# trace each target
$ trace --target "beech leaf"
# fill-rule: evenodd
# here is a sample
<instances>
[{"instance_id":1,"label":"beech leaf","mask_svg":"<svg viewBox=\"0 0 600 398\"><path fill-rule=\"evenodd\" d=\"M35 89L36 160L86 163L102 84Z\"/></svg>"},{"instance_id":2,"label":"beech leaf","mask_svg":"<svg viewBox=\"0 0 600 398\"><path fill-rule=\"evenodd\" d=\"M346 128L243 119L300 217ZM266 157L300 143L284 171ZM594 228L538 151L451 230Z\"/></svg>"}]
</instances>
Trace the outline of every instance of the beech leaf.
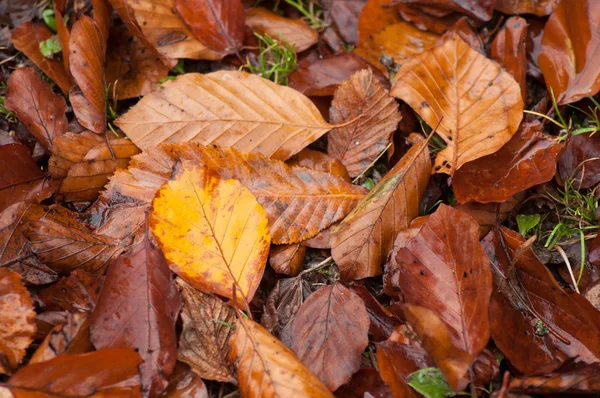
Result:
<instances>
[{"instance_id":1,"label":"beech leaf","mask_svg":"<svg viewBox=\"0 0 600 398\"><path fill-rule=\"evenodd\" d=\"M262 7L249 8L246 12L246 24L255 32L262 35L266 34L280 41L285 41L294 47L295 52L299 53L307 49L317 43L319 36L317 31L309 27L303 19L292 19L283 17Z\"/></svg>"}]
</instances>

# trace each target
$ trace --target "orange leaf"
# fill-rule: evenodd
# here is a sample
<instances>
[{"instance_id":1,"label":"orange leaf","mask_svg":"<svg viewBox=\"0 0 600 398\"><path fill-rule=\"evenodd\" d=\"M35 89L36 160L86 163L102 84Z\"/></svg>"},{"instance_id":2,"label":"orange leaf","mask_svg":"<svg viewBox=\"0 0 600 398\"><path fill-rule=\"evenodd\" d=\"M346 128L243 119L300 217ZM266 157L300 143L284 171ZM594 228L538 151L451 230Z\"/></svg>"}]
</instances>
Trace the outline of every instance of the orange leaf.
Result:
<instances>
[{"instance_id":1,"label":"orange leaf","mask_svg":"<svg viewBox=\"0 0 600 398\"><path fill-rule=\"evenodd\" d=\"M105 138L89 131L85 131L81 133L75 133L69 132L56 138L54 142L52 155L48 162L48 167L50 175L56 179L61 179L67 176L68 172L73 165L83 160L88 152L94 147L104 142Z\"/></svg>"},{"instance_id":2,"label":"orange leaf","mask_svg":"<svg viewBox=\"0 0 600 398\"><path fill-rule=\"evenodd\" d=\"M153 209L149 217L151 229L166 257L172 270L193 286L207 293L215 293L230 298L237 306L242 306L239 297L233 297L233 286L243 300L250 302L260 282L266 263L270 241L266 213L253 194L237 180L221 178L217 173L190 163L182 163L172 180L166 183L158 192L152 204Z\"/></svg>"},{"instance_id":3,"label":"orange leaf","mask_svg":"<svg viewBox=\"0 0 600 398\"><path fill-rule=\"evenodd\" d=\"M369 36L378 32L384 28L402 21L395 7L390 5L394 1L390 0L369 0L362 10L358 20L358 42L359 44L368 39Z\"/></svg>"},{"instance_id":4,"label":"orange leaf","mask_svg":"<svg viewBox=\"0 0 600 398\"><path fill-rule=\"evenodd\" d=\"M91 351L93 347L89 337L89 325L88 314L83 312L77 312L73 313L67 313L67 323L56 325L46 337L33 354L28 364L39 363L53 359L60 355L71 355L85 353Z\"/></svg>"},{"instance_id":5,"label":"orange leaf","mask_svg":"<svg viewBox=\"0 0 600 398\"><path fill-rule=\"evenodd\" d=\"M533 14L539 16L545 16L551 14L558 4L559 4L560 0L496 0L495 9L507 14Z\"/></svg>"},{"instance_id":6,"label":"orange leaf","mask_svg":"<svg viewBox=\"0 0 600 398\"><path fill-rule=\"evenodd\" d=\"M40 302L40 306L46 311L66 311L71 313L82 312L92 312L95 306L105 278L101 275L88 273L78 268L67 277L63 277L56 283L44 289L37 294L37 298Z\"/></svg>"},{"instance_id":7,"label":"orange leaf","mask_svg":"<svg viewBox=\"0 0 600 398\"><path fill-rule=\"evenodd\" d=\"M329 155L322 152L306 148L285 162L291 166L300 166L311 169L328 173L341 178L348 182L351 181L346 168L342 163L342 162Z\"/></svg>"},{"instance_id":8,"label":"orange leaf","mask_svg":"<svg viewBox=\"0 0 600 398\"><path fill-rule=\"evenodd\" d=\"M275 245L271 248L269 262L275 272L290 276L296 276L301 271L304 264L304 259L306 252L306 248L303 244L295 243L297 244L281 245Z\"/></svg>"},{"instance_id":9,"label":"orange leaf","mask_svg":"<svg viewBox=\"0 0 600 398\"><path fill-rule=\"evenodd\" d=\"M459 37L454 35L441 45L404 63L397 75L391 94L405 101L432 127L441 122L436 132L449 144L436 157L434 168L435 172L451 174L463 164L499 150L517 131L523 115L523 103L519 86L512 76L495 63L473 49Z\"/></svg>"},{"instance_id":10,"label":"orange leaf","mask_svg":"<svg viewBox=\"0 0 600 398\"><path fill-rule=\"evenodd\" d=\"M237 367L238 384L243 397L248 398L302 397L321 398L333 398L333 395L322 382L309 371L298 359L293 352L274 337L258 324L243 317L239 317L235 333L230 342L230 351L229 356L232 361L236 361Z\"/></svg>"},{"instance_id":11,"label":"orange leaf","mask_svg":"<svg viewBox=\"0 0 600 398\"><path fill-rule=\"evenodd\" d=\"M526 49L527 31L528 24L524 18L518 17L511 17L506 22L503 29L496 35L491 47L491 58L504 67L515 79L519 85L521 90L522 98L527 99L526 75L527 69Z\"/></svg>"}]
</instances>

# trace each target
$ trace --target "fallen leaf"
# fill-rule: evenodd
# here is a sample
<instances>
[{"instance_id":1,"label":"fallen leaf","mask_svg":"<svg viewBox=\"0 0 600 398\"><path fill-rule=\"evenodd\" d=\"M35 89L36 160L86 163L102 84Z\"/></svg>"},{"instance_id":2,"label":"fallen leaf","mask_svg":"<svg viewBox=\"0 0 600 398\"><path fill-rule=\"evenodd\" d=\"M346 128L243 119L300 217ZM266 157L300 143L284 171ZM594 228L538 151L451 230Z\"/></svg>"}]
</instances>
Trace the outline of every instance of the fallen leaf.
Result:
<instances>
[{"instance_id":1,"label":"fallen leaf","mask_svg":"<svg viewBox=\"0 0 600 398\"><path fill-rule=\"evenodd\" d=\"M53 36L53 32L42 23L36 23L28 22L20 25L11 31L11 41L17 50L22 52L49 77L59 86L63 93L68 94L71 86L71 82L69 73L64 67L60 60L54 58L52 59L46 57L41 54L39 44Z\"/></svg>"},{"instance_id":2,"label":"fallen leaf","mask_svg":"<svg viewBox=\"0 0 600 398\"><path fill-rule=\"evenodd\" d=\"M600 140L593 136L585 134L580 134L570 138L566 144L565 149L559 159L558 164L558 168L560 179L564 182L571 181L576 189L583 189L595 186L600 180L600 176L598 172L600 169Z\"/></svg>"},{"instance_id":3,"label":"fallen leaf","mask_svg":"<svg viewBox=\"0 0 600 398\"><path fill-rule=\"evenodd\" d=\"M405 101L431 126L439 125L436 131L449 145L437 154L434 166L435 172L451 174L465 163L495 152L508 142L517 130L522 118L523 104L519 87L511 75L504 71L496 64L474 50L459 37L453 36L442 45L415 57L403 65L397 75L391 94Z\"/></svg>"},{"instance_id":4,"label":"fallen leaf","mask_svg":"<svg viewBox=\"0 0 600 398\"><path fill-rule=\"evenodd\" d=\"M468 163L455 172L452 183L457 200L461 203L472 201L483 203L508 201L512 196L533 186L552 180L556 171L556 163L563 146L554 139L543 134L542 124L537 121L532 122L524 122L514 136L497 152Z\"/></svg>"},{"instance_id":5,"label":"fallen leaf","mask_svg":"<svg viewBox=\"0 0 600 398\"><path fill-rule=\"evenodd\" d=\"M350 381L352 375L360 368L361 356L368 344L369 318L363 302L359 296L339 283L321 288L309 296L299 309L292 324L291 343L290 347L309 370L321 379L330 390L334 391L342 385Z\"/></svg>"},{"instance_id":6,"label":"fallen leaf","mask_svg":"<svg viewBox=\"0 0 600 398\"><path fill-rule=\"evenodd\" d=\"M351 181L347 170L343 163L337 159L325 153L307 148L305 148L297 154L290 158L286 163L292 166L300 166L319 171L325 172L341 178L347 181Z\"/></svg>"},{"instance_id":7,"label":"fallen leaf","mask_svg":"<svg viewBox=\"0 0 600 398\"><path fill-rule=\"evenodd\" d=\"M401 18L396 8L391 5L392 0L368 0L362 10L358 20L358 42L359 44L366 40L370 36L380 31L388 26L401 22Z\"/></svg>"},{"instance_id":8,"label":"fallen leaf","mask_svg":"<svg viewBox=\"0 0 600 398\"><path fill-rule=\"evenodd\" d=\"M48 169L51 176L56 179L62 179L67 176L68 172L73 165L83 160L90 150L105 141L104 137L93 133L89 131L85 131L81 133L75 133L69 132L56 138L53 143L53 152L48 162Z\"/></svg>"},{"instance_id":9,"label":"fallen leaf","mask_svg":"<svg viewBox=\"0 0 600 398\"><path fill-rule=\"evenodd\" d=\"M393 333L395 328L400 325L400 320L395 316L386 308L382 306L366 287L356 284L350 285L350 289L362 299L368 314L370 320L369 335L371 342L380 342L386 340Z\"/></svg>"},{"instance_id":10,"label":"fallen leaf","mask_svg":"<svg viewBox=\"0 0 600 398\"><path fill-rule=\"evenodd\" d=\"M34 364L50 360L62 355L71 355L85 353L91 351L93 347L89 337L89 325L88 314L80 313L69 313L66 324L57 325L46 337L33 354L28 364Z\"/></svg>"},{"instance_id":11,"label":"fallen leaf","mask_svg":"<svg viewBox=\"0 0 600 398\"><path fill-rule=\"evenodd\" d=\"M35 315L32 301L28 291L22 284L21 277L18 273L5 268L0 268L0 315L0 360L0 374L12 374L25 357L25 351L33 341L33 336L36 330L34 321Z\"/></svg>"},{"instance_id":12,"label":"fallen leaf","mask_svg":"<svg viewBox=\"0 0 600 398\"><path fill-rule=\"evenodd\" d=\"M500 368L500 364L494 352L487 348L485 348L476 359L472 366L472 370L474 375L473 384L479 388L485 388L488 386L492 379L499 375Z\"/></svg>"},{"instance_id":13,"label":"fallen leaf","mask_svg":"<svg viewBox=\"0 0 600 398\"><path fill-rule=\"evenodd\" d=\"M296 276L302 270L304 263L304 259L306 251L306 247L298 243L294 244L284 245L277 245L272 247L269 254L269 263L274 270L278 273L290 276Z\"/></svg>"},{"instance_id":14,"label":"fallen leaf","mask_svg":"<svg viewBox=\"0 0 600 398\"><path fill-rule=\"evenodd\" d=\"M37 4L35 0L19 0L15 1L5 1L1 3L0 24L7 25L17 26L21 24L32 20L37 15L38 17L41 11L40 9L41 5L35 5Z\"/></svg>"},{"instance_id":15,"label":"fallen leaf","mask_svg":"<svg viewBox=\"0 0 600 398\"><path fill-rule=\"evenodd\" d=\"M528 24L528 36L526 44L527 54L527 75L543 82L543 78L542 73L539 67L538 60L539 54L541 50L541 45L545 24L544 22L537 19L529 19Z\"/></svg>"},{"instance_id":16,"label":"fallen leaf","mask_svg":"<svg viewBox=\"0 0 600 398\"><path fill-rule=\"evenodd\" d=\"M158 89L145 97L127 113L119 118L115 122L139 148L145 149L163 142L195 142L233 147L241 151L261 153L284 161L327 132L332 127L323 120L316 107L305 97L295 91L249 73L236 71L220 71L204 75L194 73L186 74L164 84Z\"/></svg>"},{"instance_id":17,"label":"fallen leaf","mask_svg":"<svg viewBox=\"0 0 600 398\"><path fill-rule=\"evenodd\" d=\"M406 303L427 309L440 319L441 325L445 327L450 338L449 344L464 353L461 360L449 369L440 363L440 357L431 352L428 346L438 343L437 339L440 335L427 336L433 340L421 339L432 356L444 373L455 390L464 388L462 380L475 357L485 348L489 339L490 327L487 317L483 319L476 314L486 313L492 289L492 279L489 267L489 262L479 242L479 226L475 219L460 211L441 204L435 212L429 216L417 234L407 242L405 247L398 248L390 254L390 261L386 269L394 287L399 288ZM422 320L422 314L416 317Z\"/></svg>"},{"instance_id":18,"label":"fallen leaf","mask_svg":"<svg viewBox=\"0 0 600 398\"><path fill-rule=\"evenodd\" d=\"M235 310L215 295L209 295L197 290L178 277L177 284L182 294L183 304L181 315L183 326L179 341L178 359L188 364L195 373L204 379L228 382L234 379L232 367L227 358L227 354L229 347L229 340L234 332L236 320Z\"/></svg>"},{"instance_id":19,"label":"fallen leaf","mask_svg":"<svg viewBox=\"0 0 600 398\"><path fill-rule=\"evenodd\" d=\"M165 258L159 249L152 242L148 235L143 241L132 247L130 251L111 262L96 306L90 318L90 326L91 340L97 349L122 348L135 349L143 361L140 367L142 390L147 396L155 396L167 387L168 379L174 368L176 360L177 344L175 325L181 304L180 299Z\"/></svg>"},{"instance_id":20,"label":"fallen leaf","mask_svg":"<svg viewBox=\"0 0 600 398\"><path fill-rule=\"evenodd\" d=\"M270 241L267 214L250 190L236 180L223 178L215 172L192 163L183 163L172 179L159 190L152 204L153 208L149 217L150 227L172 270L193 286L207 293L215 293L231 299L235 305L243 307L242 302L250 303L262 278L268 254ZM233 296L232 286L236 286L234 291L241 295L242 301Z\"/></svg>"},{"instance_id":21,"label":"fallen leaf","mask_svg":"<svg viewBox=\"0 0 600 398\"><path fill-rule=\"evenodd\" d=\"M207 389L202 379L197 375L191 371L189 367L179 362L176 365L173 375L170 378L168 387L159 397L178 398L209 398Z\"/></svg>"},{"instance_id":22,"label":"fallen leaf","mask_svg":"<svg viewBox=\"0 0 600 398\"><path fill-rule=\"evenodd\" d=\"M475 219L476 219L479 225L479 236L481 240L491 229L497 222L503 222L516 206L520 203L524 196L520 193L502 203L486 203L484 204L473 202L462 204L456 204L454 207L459 210L466 213Z\"/></svg>"},{"instance_id":23,"label":"fallen leaf","mask_svg":"<svg viewBox=\"0 0 600 398\"><path fill-rule=\"evenodd\" d=\"M325 0L325 4L328 10L327 15L327 19L332 21L344 42L351 44L356 44L358 40L357 29L359 17L363 8L367 1L368 0Z\"/></svg>"},{"instance_id":24,"label":"fallen leaf","mask_svg":"<svg viewBox=\"0 0 600 398\"><path fill-rule=\"evenodd\" d=\"M408 376L407 382L412 388L427 398L446 397L455 395L444 375L438 368L432 367L431 368L419 369Z\"/></svg>"},{"instance_id":25,"label":"fallen leaf","mask_svg":"<svg viewBox=\"0 0 600 398\"><path fill-rule=\"evenodd\" d=\"M396 101L389 95L389 91L382 87L374 78L371 70L367 69L356 73L343 83L335 92L330 113L330 121L335 124L345 124L362 115L362 118L355 122L342 127L333 128L328 134L328 154L340 160L346 167L350 176L355 177L364 172L388 145L401 117Z\"/></svg>"},{"instance_id":26,"label":"fallen leaf","mask_svg":"<svg viewBox=\"0 0 600 398\"><path fill-rule=\"evenodd\" d=\"M292 19L283 17L262 7L255 7L247 10L246 13L245 23L255 32L262 35L267 34L273 38L286 41L293 46L296 53L299 53L309 48L318 42L319 37L318 32L310 28L303 19Z\"/></svg>"},{"instance_id":27,"label":"fallen leaf","mask_svg":"<svg viewBox=\"0 0 600 398\"><path fill-rule=\"evenodd\" d=\"M141 361L139 356L134 350L121 348L122 349L107 349L84 354L60 356L45 362L28 365L18 370L7 382L0 385L0 392L5 393L7 388L16 398L43 397L69 397L106 396L120 398L140 396L140 379L138 373L138 366Z\"/></svg>"},{"instance_id":28,"label":"fallen leaf","mask_svg":"<svg viewBox=\"0 0 600 398\"><path fill-rule=\"evenodd\" d=\"M386 27L378 32L373 34L355 48L354 53L364 58L370 63L377 66L383 73L387 75L387 70L379 61L383 54L392 57L397 64L405 64L407 60L432 48L440 37L435 34L419 30L410 23L402 22L397 23Z\"/></svg>"},{"instance_id":29,"label":"fallen leaf","mask_svg":"<svg viewBox=\"0 0 600 398\"><path fill-rule=\"evenodd\" d=\"M326 386L306 368L290 350L258 324L244 317L239 317L235 333L230 342L229 358L237 364L238 385L242 396L249 398L269 398L290 396L320 398L321 397L334 397Z\"/></svg>"},{"instance_id":30,"label":"fallen leaf","mask_svg":"<svg viewBox=\"0 0 600 398\"><path fill-rule=\"evenodd\" d=\"M6 108L14 112L19 120L47 151L52 152L52 142L56 137L66 133L68 122L65 114L67 107L65 100L61 95L54 94L49 84L43 81L32 68L21 68L12 72L8 81L5 102Z\"/></svg>"},{"instance_id":31,"label":"fallen leaf","mask_svg":"<svg viewBox=\"0 0 600 398\"><path fill-rule=\"evenodd\" d=\"M242 45L244 36L245 20L244 7L241 0L174 0L176 9L178 13L189 27L194 35L205 45L210 49L224 55L238 52Z\"/></svg>"},{"instance_id":32,"label":"fallen leaf","mask_svg":"<svg viewBox=\"0 0 600 398\"><path fill-rule=\"evenodd\" d=\"M537 376L516 377L511 379L509 386L509 391L539 395L537 394L552 395L556 394L579 395L597 395L600 391L600 364L592 364L583 366L572 366L576 369L569 369L564 371Z\"/></svg>"},{"instance_id":33,"label":"fallen leaf","mask_svg":"<svg viewBox=\"0 0 600 398\"><path fill-rule=\"evenodd\" d=\"M402 0L403 4L422 6L428 7L430 13L434 7L446 12L455 11L464 14L482 21L489 21L492 17L495 0L415 0Z\"/></svg>"},{"instance_id":34,"label":"fallen leaf","mask_svg":"<svg viewBox=\"0 0 600 398\"><path fill-rule=\"evenodd\" d=\"M264 308L261 319L261 324L265 329L276 337L280 337L283 330L290 328L298 310L313 290L310 284L301 277L279 279L265 301Z\"/></svg>"},{"instance_id":35,"label":"fallen leaf","mask_svg":"<svg viewBox=\"0 0 600 398\"><path fill-rule=\"evenodd\" d=\"M474 50L484 54L486 53L483 42L480 36L470 23L467 17L464 16L459 19L440 37L435 46L438 46L443 44L455 34L459 36L463 40Z\"/></svg>"},{"instance_id":36,"label":"fallen leaf","mask_svg":"<svg viewBox=\"0 0 600 398\"><path fill-rule=\"evenodd\" d=\"M560 0L496 0L495 9L507 14L533 14L539 16L545 16L551 14L558 4L559 4Z\"/></svg>"},{"instance_id":37,"label":"fallen leaf","mask_svg":"<svg viewBox=\"0 0 600 398\"><path fill-rule=\"evenodd\" d=\"M454 25L459 19L463 17L463 14L456 12L447 11L432 7L426 7L413 6L406 4L400 4L396 6L403 20L410 22L415 25L418 29L431 32L440 35L444 33ZM430 14L428 11L436 11Z\"/></svg>"},{"instance_id":38,"label":"fallen leaf","mask_svg":"<svg viewBox=\"0 0 600 398\"><path fill-rule=\"evenodd\" d=\"M409 345L394 341L384 341L376 345L377 362L382 379L389 385L395 398L418 398L420 395L408 386L406 380L410 374L421 368L430 367L432 362L427 353L423 348Z\"/></svg>"},{"instance_id":39,"label":"fallen leaf","mask_svg":"<svg viewBox=\"0 0 600 398\"><path fill-rule=\"evenodd\" d=\"M574 102L590 95L595 95L600 89L600 71L597 66L600 61L600 36L594 33L600 28L600 22L596 17L600 12L600 3L593 0L585 0L576 2L563 1L559 3L545 25L538 61L549 91L552 90L558 104L562 105Z\"/></svg>"},{"instance_id":40,"label":"fallen leaf","mask_svg":"<svg viewBox=\"0 0 600 398\"><path fill-rule=\"evenodd\" d=\"M332 256L339 268L342 279L360 279L381 274L381 268L393 246L394 239L400 231L408 227L411 221L418 216L420 204L431 173L431 163L426 141L422 141L410 149L401 161L397 163L354 209L332 232L330 240L332 248Z\"/></svg>"},{"instance_id":41,"label":"fallen leaf","mask_svg":"<svg viewBox=\"0 0 600 398\"><path fill-rule=\"evenodd\" d=\"M59 311L64 310L72 313L77 312L91 312L95 306L105 278L100 275L88 273L78 268L67 277L63 277L56 283L46 288L37 294L37 299L41 302L40 305L45 311Z\"/></svg>"},{"instance_id":42,"label":"fallen leaf","mask_svg":"<svg viewBox=\"0 0 600 398\"><path fill-rule=\"evenodd\" d=\"M520 86L522 98L527 99L526 74L527 71L526 52L527 29L528 25L526 19L519 17L511 17L506 22L504 26L498 33L492 43L491 50L491 58L505 68L514 78Z\"/></svg>"},{"instance_id":43,"label":"fallen leaf","mask_svg":"<svg viewBox=\"0 0 600 398\"><path fill-rule=\"evenodd\" d=\"M53 7L57 35L58 39L61 44L61 50L64 49L61 53L63 63L65 71L69 71L69 51L70 31L67 25L63 16L65 13L66 4L62 5L57 2L54 2Z\"/></svg>"}]
</instances>

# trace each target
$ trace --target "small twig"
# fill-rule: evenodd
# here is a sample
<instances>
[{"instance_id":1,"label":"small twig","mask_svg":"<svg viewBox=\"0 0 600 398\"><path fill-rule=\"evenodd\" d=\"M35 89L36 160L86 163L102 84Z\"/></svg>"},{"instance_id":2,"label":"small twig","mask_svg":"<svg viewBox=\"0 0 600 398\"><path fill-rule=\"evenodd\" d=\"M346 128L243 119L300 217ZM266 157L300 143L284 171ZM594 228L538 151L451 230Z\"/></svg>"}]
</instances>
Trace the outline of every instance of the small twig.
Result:
<instances>
[{"instance_id":1,"label":"small twig","mask_svg":"<svg viewBox=\"0 0 600 398\"><path fill-rule=\"evenodd\" d=\"M352 180L353 184L357 182L370 168L374 166L374 165L387 151L391 146L394 142L390 142L372 162L356 177Z\"/></svg>"},{"instance_id":2,"label":"small twig","mask_svg":"<svg viewBox=\"0 0 600 398\"><path fill-rule=\"evenodd\" d=\"M365 117L365 114L360 113L358 116L351 120L341 124L336 125L332 125L332 128L338 128L345 127L352 124L356 122L362 118Z\"/></svg>"},{"instance_id":3,"label":"small twig","mask_svg":"<svg viewBox=\"0 0 600 398\"><path fill-rule=\"evenodd\" d=\"M569 260L565 252L560 245L555 245L556 250L557 250L563 259L566 265L568 270L574 286L577 293L580 294L576 280L574 276L572 268Z\"/></svg>"},{"instance_id":4,"label":"small twig","mask_svg":"<svg viewBox=\"0 0 600 398\"><path fill-rule=\"evenodd\" d=\"M12 60L18 56L20 54L18 53L14 55L1 61L0 60L0 65L4 65L3 64L8 62Z\"/></svg>"},{"instance_id":5,"label":"small twig","mask_svg":"<svg viewBox=\"0 0 600 398\"><path fill-rule=\"evenodd\" d=\"M504 398L504 397L508 390L508 388L510 377L510 373L509 371L505 371L503 378L502 386L497 398Z\"/></svg>"},{"instance_id":6,"label":"small twig","mask_svg":"<svg viewBox=\"0 0 600 398\"><path fill-rule=\"evenodd\" d=\"M323 268L329 264L333 260L331 256L330 256L314 267L312 267L303 271L299 274L298 273L298 277L300 277L307 273L314 271L318 269Z\"/></svg>"}]
</instances>

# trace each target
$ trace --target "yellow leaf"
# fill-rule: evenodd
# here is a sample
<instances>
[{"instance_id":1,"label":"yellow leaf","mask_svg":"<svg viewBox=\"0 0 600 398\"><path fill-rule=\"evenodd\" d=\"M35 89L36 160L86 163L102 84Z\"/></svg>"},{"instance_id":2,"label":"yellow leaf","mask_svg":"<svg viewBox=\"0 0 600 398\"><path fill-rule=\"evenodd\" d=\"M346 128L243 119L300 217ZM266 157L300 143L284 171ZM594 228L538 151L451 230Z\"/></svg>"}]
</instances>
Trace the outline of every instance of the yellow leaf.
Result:
<instances>
[{"instance_id":1,"label":"yellow leaf","mask_svg":"<svg viewBox=\"0 0 600 398\"><path fill-rule=\"evenodd\" d=\"M262 277L269 249L270 239L266 212L257 201L252 192L233 179L222 179L218 174L191 163L180 163L174 178L163 185L154 198L152 210L149 217L150 227L169 263L172 270L193 286L207 293L215 293L233 299L233 286L235 285L237 298L235 302L240 304L240 292L244 299L250 301L256 290Z\"/></svg>"}]
</instances>

